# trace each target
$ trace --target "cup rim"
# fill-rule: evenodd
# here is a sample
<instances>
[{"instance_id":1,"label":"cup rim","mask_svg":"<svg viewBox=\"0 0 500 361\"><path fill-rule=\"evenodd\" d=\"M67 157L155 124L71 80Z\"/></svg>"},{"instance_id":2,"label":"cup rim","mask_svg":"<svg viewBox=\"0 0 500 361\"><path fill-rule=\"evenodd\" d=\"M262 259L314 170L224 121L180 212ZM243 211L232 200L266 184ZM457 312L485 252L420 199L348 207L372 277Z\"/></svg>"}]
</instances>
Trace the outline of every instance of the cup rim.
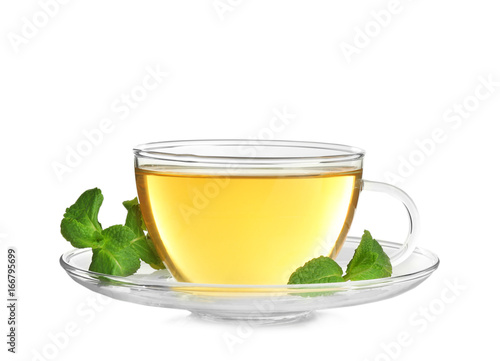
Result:
<instances>
[{"instance_id":1,"label":"cup rim","mask_svg":"<svg viewBox=\"0 0 500 361\"><path fill-rule=\"evenodd\" d=\"M365 151L360 148L341 144L311 141L285 140L261 140L239 139L194 139L192 140L177 140L150 142L137 145L133 149L135 157L177 162L221 164L222 163L243 163L247 165L274 164L313 163L334 163L355 161L363 159ZM191 152L182 151L182 148L195 147L252 147L256 149L260 148L287 147L296 149L301 148L318 151L318 155L282 156L275 156L263 154L248 156L242 154L232 155L210 155L210 151L205 154L198 154Z\"/></svg>"}]
</instances>

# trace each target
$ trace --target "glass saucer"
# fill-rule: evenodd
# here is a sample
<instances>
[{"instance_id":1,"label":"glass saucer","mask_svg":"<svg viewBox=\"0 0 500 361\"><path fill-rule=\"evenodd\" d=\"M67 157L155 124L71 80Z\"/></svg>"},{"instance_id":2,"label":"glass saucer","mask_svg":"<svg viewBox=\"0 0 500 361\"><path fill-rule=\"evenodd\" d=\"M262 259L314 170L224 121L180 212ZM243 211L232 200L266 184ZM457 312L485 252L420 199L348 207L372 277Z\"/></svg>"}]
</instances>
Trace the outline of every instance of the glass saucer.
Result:
<instances>
[{"instance_id":1,"label":"glass saucer","mask_svg":"<svg viewBox=\"0 0 500 361\"><path fill-rule=\"evenodd\" d=\"M63 254L60 259L60 263L72 279L93 291L121 300L145 305L188 310L199 317L217 320L245 320L262 323L294 321L308 316L312 311L324 309L358 305L378 301L399 295L417 286L432 274L439 266L439 259L433 252L417 247L410 257L399 265L394 267L392 277L362 281L299 285L241 285L201 284L177 282L167 270L156 271L143 263L138 272L129 277L112 276L88 271L92 255L91 249L75 249ZM336 260L344 271L361 239L349 236ZM400 244L384 241L379 241L386 253L391 254L400 248Z\"/></svg>"}]
</instances>

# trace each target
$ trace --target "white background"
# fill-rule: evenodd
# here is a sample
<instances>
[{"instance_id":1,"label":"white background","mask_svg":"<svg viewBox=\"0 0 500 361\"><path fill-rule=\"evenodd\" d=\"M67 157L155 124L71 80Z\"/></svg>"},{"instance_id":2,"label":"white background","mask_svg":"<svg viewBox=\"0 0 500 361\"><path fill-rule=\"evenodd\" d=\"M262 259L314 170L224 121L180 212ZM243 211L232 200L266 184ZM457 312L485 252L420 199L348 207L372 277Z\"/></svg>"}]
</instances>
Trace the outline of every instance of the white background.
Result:
<instances>
[{"instance_id":1,"label":"white background","mask_svg":"<svg viewBox=\"0 0 500 361\"><path fill-rule=\"evenodd\" d=\"M498 324L499 319L495 276L498 251L498 146L500 106L500 9L494 1L290 1L220 1L218 11L211 1L60 1L22 1L2 1L0 8L0 105L2 161L0 223L2 306L5 301L6 247L15 245L19 252L19 353L14 356L6 352L6 313L1 312L1 360L46 360L137 359L260 359L389 360L383 345L393 344L393 358L403 360L478 359L497 354L497 336L485 326ZM442 262L438 271L419 287L399 297L367 305L323 311L305 323L266 327L202 322L183 311L155 308L115 301L102 305L94 293L74 283L59 266L58 257L72 247L59 235L59 224L65 209L85 190L98 185L106 196L99 219L104 226L123 222L125 214L120 202L135 196L131 147L147 141L202 138L267 138L322 141L356 145L367 150L364 178L395 183L413 196L423 217L419 245L438 253ZM363 194L353 235L368 227L378 238L401 241L407 225L400 208ZM65 164L66 158L104 118L112 122L110 133L58 177L54 164ZM153 89L142 94L136 87L142 83L148 67L170 73ZM112 109L121 96L134 93L140 100L129 111ZM295 116L288 127L274 128L273 112L285 110ZM401 331L411 336L412 344L394 347ZM438 133L440 142L427 143L427 154L416 145ZM487 93L484 87L475 93L482 80L496 82ZM77 328L77 336L60 336L69 325ZM454 294L448 284L459 284ZM459 116L456 106L466 109Z\"/></svg>"}]
</instances>

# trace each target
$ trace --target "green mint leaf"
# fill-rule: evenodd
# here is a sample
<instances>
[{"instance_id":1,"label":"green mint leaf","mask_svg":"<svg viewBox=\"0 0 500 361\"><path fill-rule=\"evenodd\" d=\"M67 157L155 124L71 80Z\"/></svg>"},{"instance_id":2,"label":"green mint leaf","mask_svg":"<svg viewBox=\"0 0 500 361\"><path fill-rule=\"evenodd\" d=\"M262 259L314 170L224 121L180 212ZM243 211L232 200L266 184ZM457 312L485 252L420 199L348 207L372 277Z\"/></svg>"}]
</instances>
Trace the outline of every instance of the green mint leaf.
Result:
<instances>
[{"instance_id":1,"label":"green mint leaf","mask_svg":"<svg viewBox=\"0 0 500 361\"><path fill-rule=\"evenodd\" d=\"M344 279L354 281L390 277L392 273L392 266L389 258L380 245L376 240L372 238L371 233L365 230L360 243L347 267L346 274L344 275Z\"/></svg>"},{"instance_id":2,"label":"green mint leaf","mask_svg":"<svg viewBox=\"0 0 500 361\"><path fill-rule=\"evenodd\" d=\"M127 214L126 218L125 225L131 229L137 237L142 236L144 237L144 230L142 226L143 222L142 215L138 204L130 205L126 206L125 203L127 202L122 202L127 210Z\"/></svg>"},{"instance_id":3,"label":"green mint leaf","mask_svg":"<svg viewBox=\"0 0 500 361\"><path fill-rule=\"evenodd\" d=\"M134 199L127 201L125 201L122 203L127 210L128 211L129 211L135 206L139 206L138 198L136 196ZM144 221L142 217L142 215L139 210L140 215L141 223L140 225L143 231L146 231L146 227Z\"/></svg>"},{"instance_id":4,"label":"green mint leaf","mask_svg":"<svg viewBox=\"0 0 500 361\"><path fill-rule=\"evenodd\" d=\"M320 256L309 261L292 273L287 284L309 284L320 283L343 282L344 280L342 277L343 272L341 267L332 259L324 256Z\"/></svg>"},{"instance_id":5,"label":"green mint leaf","mask_svg":"<svg viewBox=\"0 0 500 361\"><path fill-rule=\"evenodd\" d=\"M94 247L98 246L102 239L101 233L102 228L97 218L100 207L103 201L103 196L99 188L94 188L84 192L73 205L67 208L60 226L63 237L71 243L74 247L79 248Z\"/></svg>"},{"instance_id":6,"label":"green mint leaf","mask_svg":"<svg viewBox=\"0 0 500 361\"><path fill-rule=\"evenodd\" d=\"M122 202L123 206L128 210L135 205L137 205L139 204L138 199L136 196L134 199Z\"/></svg>"},{"instance_id":7,"label":"green mint leaf","mask_svg":"<svg viewBox=\"0 0 500 361\"><path fill-rule=\"evenodd\" d=\"M166 268L159 256L156 250L152 240L151 240L148 235L143 239L141 239L133 243L132 246L141 259L148 264L153 268L157 270L164 269Z\"/></svg>"},{"instance_id":8,"label":"green mint leaf","mask_svg":"<svg viewBox=\"0 0 500 361\"><path fill-rule=\"evenodd\" d=\"M135 239L135 234L130 228L120 225L114 225L102 231L102 240L99 247L93 248L93 252L92 261L89 268L90 271L119 276L127 276L136 272L140 266L140 259L132 247L131 242Z\"/></svg>"},{"instance_id":9,"label":"green mint leaf","mask_svg":"<svg viewBox=\"0 0 500 361\"><path fill-rule=\"evenodd\" d=\"M155 248L151 239L144 234L144 223L137 199L136 197L134 200L122 202L123 204L128 211L126 219L125 226L131 229L135 236L131 243L133 249L141 259L155 269L164 269L165 267L157 253Z\"/></svg>"}]
</instances>

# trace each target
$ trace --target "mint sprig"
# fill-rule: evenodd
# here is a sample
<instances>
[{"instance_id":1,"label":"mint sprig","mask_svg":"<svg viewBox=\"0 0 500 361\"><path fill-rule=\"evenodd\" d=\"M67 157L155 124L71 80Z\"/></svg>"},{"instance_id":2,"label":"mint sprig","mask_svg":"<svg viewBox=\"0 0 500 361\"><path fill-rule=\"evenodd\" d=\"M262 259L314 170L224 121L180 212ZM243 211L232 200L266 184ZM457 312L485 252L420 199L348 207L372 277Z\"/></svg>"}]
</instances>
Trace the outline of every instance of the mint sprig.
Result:
<instances>
[{"instance_id":1,"label":"mint sprig","mask_svg":"<svg viewBox=\"0 0 500 361\"><path fill-rule=\"evenodd\" d=\"M303 284L326 283L363 280L390 277L392 273L392 267L389 258L380 245L376 240L372 238L371 233L365 230L360 242L352 258L347 267L345 275L342 277L342 268L332 259L328 257L322 256L313 259L305 263L304 266L298 268L289 278L288 284Z\"/></svg>"},{"instance_id":2,"label":"mint sprig","mask_svg":"<svg viewBox=\"0 0 500 361\"><path fill-rule=\"evenodd\" d=\"M88 270L111 275L126 276L133 274L139 269L141 259L156 269L161 269L165 268L153 245L151 240L145 232L144 223L137 198L122 203L127 210L125 225L114 225L103 230L98 220L98 213L103 201L102 192L97 187L84 192L73 205L66 209L61 225L61 233L75 248L92 248L93 257Z\"/></svg>"}]
</instances>

